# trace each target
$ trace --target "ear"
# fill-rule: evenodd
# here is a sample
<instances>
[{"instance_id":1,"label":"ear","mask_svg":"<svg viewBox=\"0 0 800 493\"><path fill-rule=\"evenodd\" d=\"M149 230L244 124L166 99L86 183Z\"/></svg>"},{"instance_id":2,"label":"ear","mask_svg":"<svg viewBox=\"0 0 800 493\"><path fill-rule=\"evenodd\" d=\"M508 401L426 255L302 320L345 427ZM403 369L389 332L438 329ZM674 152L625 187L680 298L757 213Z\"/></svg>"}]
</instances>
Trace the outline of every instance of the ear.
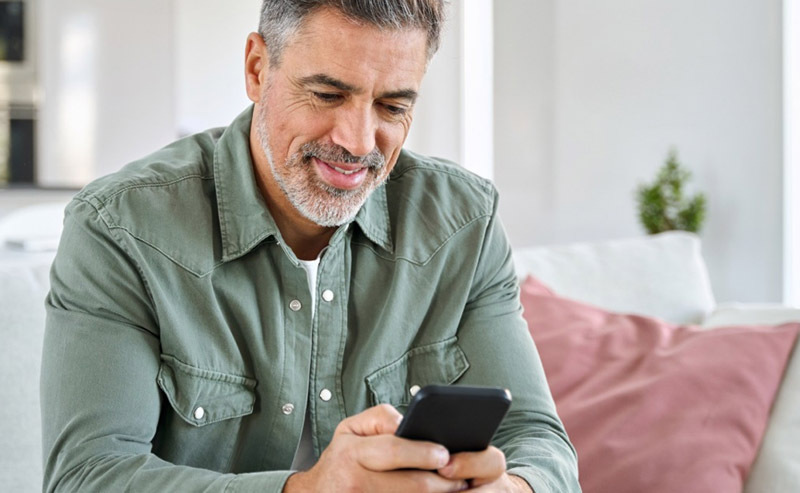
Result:
<instances>
[{"instance_id":1,"label":"ear","mask_svg":"<svg viewBox=\"0 0 800 493\"><path fill-rule=\"evenodd\" d=\"M246 90L248 97L252 102L256 103L260 102L262 85L266 80L269 68L269 57L267 48L260 34L254 32L249 34L246 44L245 55L245 74Z\"/></svg>"}]
</instances>

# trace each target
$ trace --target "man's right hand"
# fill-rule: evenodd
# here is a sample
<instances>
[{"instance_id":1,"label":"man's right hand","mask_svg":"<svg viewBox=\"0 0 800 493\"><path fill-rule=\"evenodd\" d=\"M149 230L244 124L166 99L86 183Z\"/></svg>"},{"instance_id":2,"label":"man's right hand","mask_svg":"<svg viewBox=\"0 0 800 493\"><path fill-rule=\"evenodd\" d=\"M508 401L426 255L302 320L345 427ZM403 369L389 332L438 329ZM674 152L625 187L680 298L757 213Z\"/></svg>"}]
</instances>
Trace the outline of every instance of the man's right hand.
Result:
<instances>
[{"instance_id":1,"label":"man's right hand","mask_svg":"<svg viewBox=\"0 0 800 493\"><path fill-rule=\"evenodd\" d=\"M287 493L316 491L340 492L344 491L417 492L448 492L465 490L469 486L465 480L447 479L434 472L449 462L449 454L446 448L434 443L409 440L397 437L394 434L402 418L401 414L390 405L383 404L346 419L337 426L330 444L324 451L318 461L310 470L292 475L286 483L283 491Z\"/></svg>"}]
</instances>

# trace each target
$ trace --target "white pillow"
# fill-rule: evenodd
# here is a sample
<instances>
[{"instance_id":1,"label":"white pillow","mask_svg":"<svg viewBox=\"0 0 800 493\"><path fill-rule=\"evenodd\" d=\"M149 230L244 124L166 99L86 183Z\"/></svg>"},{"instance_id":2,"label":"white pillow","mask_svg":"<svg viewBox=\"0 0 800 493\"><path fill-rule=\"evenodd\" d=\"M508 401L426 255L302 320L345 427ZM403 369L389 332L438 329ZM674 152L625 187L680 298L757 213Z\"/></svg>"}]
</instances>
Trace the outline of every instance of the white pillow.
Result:
<instances>
[{"instance_id":1,"label":"white pillow","mask_svg":"<svg viewBox=\"0 0 800 493\"><path fill-rule=\"evenodd\" d=\"M560 295L599 306L610 311L639 314L663 319L670 322L683 324L701 322L713 308L715 303L706 267L701 255L699 238L694 234L682 232L669 232L656 235L627 239L559 246L525 248L513 253L518 275L523 278L528 274L533 275Z\"/></svg>"}]
</instances>

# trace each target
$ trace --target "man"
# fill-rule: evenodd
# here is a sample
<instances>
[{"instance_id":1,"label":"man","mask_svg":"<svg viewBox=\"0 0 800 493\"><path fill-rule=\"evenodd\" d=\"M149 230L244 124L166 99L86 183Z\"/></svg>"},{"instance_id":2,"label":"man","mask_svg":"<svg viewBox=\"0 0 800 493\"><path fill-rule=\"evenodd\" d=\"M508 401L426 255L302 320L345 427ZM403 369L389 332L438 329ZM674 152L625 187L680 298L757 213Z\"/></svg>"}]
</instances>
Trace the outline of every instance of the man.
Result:
<instances>
[{"instance_id":1,"label":"man","mask_svg":"<svg viewBox=\"0 0 800 493\"><path fill-rule=\"evenodd\" d=\"M245 63L247 93L254 104L227 128L189 137L86 187L67 208L62 243L52 270L42 380L46 491L459 491L578 491L575 454L558 419L535 349L523 323L509 247L496 216L497 194L489 183L446 163L401 151L425 68L438 43L443 13L442 0L265 0L260 31L247 39ZM495 385L511 389L515 401L491 447L483 452L452 454L437 444L396 438L393 434L414 390L426 384Z\"/></svg>"}]
</instances>

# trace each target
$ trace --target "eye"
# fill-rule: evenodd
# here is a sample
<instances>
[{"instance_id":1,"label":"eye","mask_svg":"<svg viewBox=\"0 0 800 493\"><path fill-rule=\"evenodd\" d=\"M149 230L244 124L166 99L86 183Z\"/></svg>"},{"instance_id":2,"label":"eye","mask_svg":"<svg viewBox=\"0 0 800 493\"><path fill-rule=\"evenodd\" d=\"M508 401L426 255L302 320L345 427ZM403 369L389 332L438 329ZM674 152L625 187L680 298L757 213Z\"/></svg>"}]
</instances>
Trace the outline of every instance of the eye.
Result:
<instances>
[{"instance_id":1,"label":"eye","mask_svg":"<svg viewBox=\"0 0 800 493\"><path fill-rule=\"evenodd\" d=\"M408 108L400 106L389 104L383 104L384 109L390 114L394 116L403 116L408 112Z\"/></svg>"},{"instance_id":2,"label":"eye","mask_svg":"<svg viewBox=\"0 0 800 493\"><path fill-rule=\"evenodd\" d=\"M318 92L314 91L316 92L312 92L313 96L320 101L326 103L334 103L340 101L343 97L342 95L334 93L328 93Z\"/></svg>"}]
</instances>

